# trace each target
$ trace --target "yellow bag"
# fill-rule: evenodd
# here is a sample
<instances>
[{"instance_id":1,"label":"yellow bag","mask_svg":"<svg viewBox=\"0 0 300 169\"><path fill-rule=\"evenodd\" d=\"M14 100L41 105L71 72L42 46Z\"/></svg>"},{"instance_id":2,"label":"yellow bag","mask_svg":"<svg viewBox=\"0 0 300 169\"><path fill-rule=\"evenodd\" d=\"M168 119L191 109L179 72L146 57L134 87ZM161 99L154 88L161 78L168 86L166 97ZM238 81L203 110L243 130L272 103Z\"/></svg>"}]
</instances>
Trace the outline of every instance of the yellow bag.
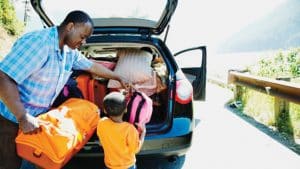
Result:
<instances>
[{"instance_id":1,"label":"yellow bag","mask_svg":"<svg viewBox=\"0 0 300 169\"><path fill-rule=\"evenodd\" d=\"M15 141L18 155L23 158L45 169L57 169L61 168L80 150L93 134L97 126L98 121L100 117L99 116L98 107L93 103L83 99L71 98L65 102L59 107L37 117L42 121L41 127L42 131L37 134L24 134L20 131Z\"/></svg>"}]
</instances>

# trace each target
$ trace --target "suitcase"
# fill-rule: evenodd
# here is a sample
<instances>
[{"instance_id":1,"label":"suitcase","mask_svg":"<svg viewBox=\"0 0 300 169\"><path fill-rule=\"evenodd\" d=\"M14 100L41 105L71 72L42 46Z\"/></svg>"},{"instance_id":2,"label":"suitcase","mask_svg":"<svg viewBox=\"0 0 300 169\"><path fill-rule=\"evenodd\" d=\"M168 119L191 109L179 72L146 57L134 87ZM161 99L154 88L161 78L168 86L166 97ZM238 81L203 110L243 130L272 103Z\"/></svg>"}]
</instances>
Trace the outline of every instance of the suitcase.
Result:
<instances>
[{"instance_id":1,"label":"suitcase","mask_svg":"<svg viewBox=\"0 0 300 169\"><path fill-rule=\"evenodd\" d=\"M84 99L88 100L94 103L101 109L103 108L103 99L107 93L106 82L101 82L98 80L93 78L87 74L81 74L83 75L79 75L76 79L78 88L80 89L84 97Z\"/></svg>"},{"instance_id":2,"label":"suitcase","mask_svg":"<svg viewBox=\"0 0 300 169\"><path fill-rule=\"evenodd\" d=\"M98 109L96 105L83 99L71 98L65 102L59 107L37 117L42 121L41 125L42 131L36 134L23 134L21 131L16 138L16 144L17 154L21 157L35 164L40 167L47 169L59 169L63 167L85 144L91 137L95 131L98 121L100 118Z\"/></svg>"},{"instance_id":3,"label":"suitcase","mask_svg":"<svg viewBox=\"0 0 300 169\"><path fill-rule=\"evenodd\" d=\"M107 93L107 89L105 83L102 83L95 79L91 79L88 86L89 96L88 100L94 103L102 110L103 106L103 100L105 96Z\"/></svg>"},{"instance_id":4,"label":"suitcase","mask_svg":"<svg viewBox=\"0 0 300 169\"><path fill-rule=\"evenodd\" d=\"M90 79L91 81L91 76L88 74L83 74L79 75L76 79L77 83L77 86L81 91L83 95L84 99L90 100L89 99L89 93L88 88L89 84L88 86Z\"/></svg>"}]
</instances>

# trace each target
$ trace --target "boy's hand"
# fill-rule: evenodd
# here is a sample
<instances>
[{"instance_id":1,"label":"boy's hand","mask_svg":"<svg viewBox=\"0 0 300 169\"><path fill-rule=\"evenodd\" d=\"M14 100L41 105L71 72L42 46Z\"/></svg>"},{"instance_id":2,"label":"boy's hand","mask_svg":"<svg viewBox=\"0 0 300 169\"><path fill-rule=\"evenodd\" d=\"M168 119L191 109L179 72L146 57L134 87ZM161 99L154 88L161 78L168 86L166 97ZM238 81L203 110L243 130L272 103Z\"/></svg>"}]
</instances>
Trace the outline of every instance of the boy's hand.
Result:
<instances>
[{"instance_id":1,"label":"boy's hand","mask_svg":"<svg viewBox=\"0 0 300 169\"><path fill-rule=\"evenodd\" d=\"M144 135L145 135L146 131L146 125L144 124L135 123L137 127L138 131L141 136Z\"/></svg>"},{"instance_id":2,"label":"boy's hand","mask_svg":"<svg viewBox=\"0 0 300 169\"><path fill-rule=\"evenodd\" d=\"M129 101L133 93L134 89L132 84L128 84L128 85L127 89L121 89L120 92L125 96L127 103Z\"/></svg>"}]
</instances>

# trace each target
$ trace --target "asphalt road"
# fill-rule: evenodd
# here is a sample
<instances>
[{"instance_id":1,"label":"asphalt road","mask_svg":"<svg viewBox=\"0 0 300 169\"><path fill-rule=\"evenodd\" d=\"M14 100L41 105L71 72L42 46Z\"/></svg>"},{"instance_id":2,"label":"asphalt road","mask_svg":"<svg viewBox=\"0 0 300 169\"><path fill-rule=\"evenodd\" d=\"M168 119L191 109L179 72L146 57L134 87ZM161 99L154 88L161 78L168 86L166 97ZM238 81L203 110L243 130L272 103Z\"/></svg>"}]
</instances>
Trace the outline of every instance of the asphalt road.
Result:
<instances>
[{"instance_id":1,"label":"asphalt road","mask_svg":"<svg viewBox=\"0 0 300 169\"><path fill-rule=\"evenodd\" d=\"M252 125L241 118L226 108L224 104L232 97L232 93L219 87L208 83L207 90L207 98L206 102L197 102L195 105L197 124L194 131L194 137L192 146L188 153L184 164L183 169L286 169L300 169L300 156Z\"/></svg>"}]
</instances>

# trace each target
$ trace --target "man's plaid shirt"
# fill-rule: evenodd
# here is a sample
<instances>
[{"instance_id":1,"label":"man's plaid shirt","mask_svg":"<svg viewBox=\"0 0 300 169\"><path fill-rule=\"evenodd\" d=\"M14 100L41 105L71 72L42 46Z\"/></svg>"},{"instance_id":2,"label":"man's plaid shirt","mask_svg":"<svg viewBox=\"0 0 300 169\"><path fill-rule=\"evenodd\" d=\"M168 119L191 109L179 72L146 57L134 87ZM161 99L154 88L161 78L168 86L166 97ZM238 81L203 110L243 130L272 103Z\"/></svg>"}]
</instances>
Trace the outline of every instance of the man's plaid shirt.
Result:
<instances>
[{"instance_id":1,"label":"man's plaid shirt","mask_svg":"<svg viewBox=\"0 0 300 169\"><path fill-rule=\"evenodd\" d=\"M32 32L26 34L16 41L10 52L0 63L0 70L5 73L17 83L21 101L24 105L27 112L35 116L48 110L56 97L67 81L73 70L86 70L90 68L93 63L87 59L77 50L73 50L66 46L61 51L59 48L58 34L57 27L53 27L39 31ZM10 120L16 122L16 118L8 109L0 99L0 115L1 115Z\"/></svg>"}]
</instances>

